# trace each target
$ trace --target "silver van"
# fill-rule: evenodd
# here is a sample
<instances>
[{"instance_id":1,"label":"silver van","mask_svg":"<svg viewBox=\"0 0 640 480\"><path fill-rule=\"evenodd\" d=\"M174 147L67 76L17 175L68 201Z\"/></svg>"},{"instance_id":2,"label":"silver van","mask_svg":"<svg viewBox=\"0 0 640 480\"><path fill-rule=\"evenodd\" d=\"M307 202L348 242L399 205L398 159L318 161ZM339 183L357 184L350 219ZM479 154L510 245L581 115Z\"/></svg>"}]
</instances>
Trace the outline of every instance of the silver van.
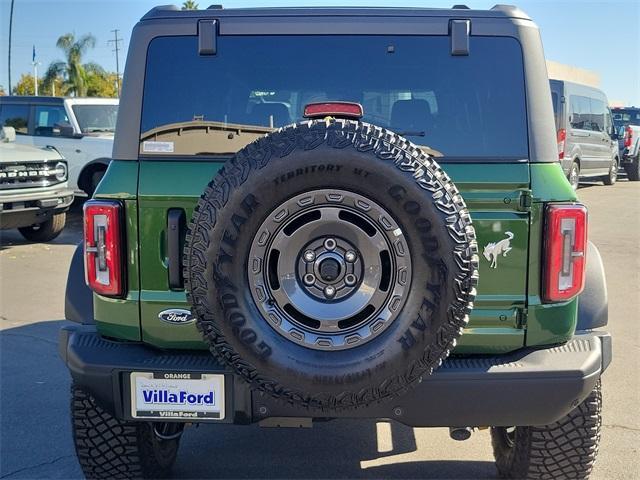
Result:
<instances>
[{"instance_id":1,"label":"silver van","mask_svg":"<svg viewBox=\"0 0 640 480\"><path fill-rule=\"evenodd\" d=\"M606 95L599 89L562 80L551 79L550 84L556 125L559 157L562 167L573 188L577 189L580 178L600 177L606 185L613 185L617 179L619 163L619 154L616 134Z\"/></svg>"}]
</instances>

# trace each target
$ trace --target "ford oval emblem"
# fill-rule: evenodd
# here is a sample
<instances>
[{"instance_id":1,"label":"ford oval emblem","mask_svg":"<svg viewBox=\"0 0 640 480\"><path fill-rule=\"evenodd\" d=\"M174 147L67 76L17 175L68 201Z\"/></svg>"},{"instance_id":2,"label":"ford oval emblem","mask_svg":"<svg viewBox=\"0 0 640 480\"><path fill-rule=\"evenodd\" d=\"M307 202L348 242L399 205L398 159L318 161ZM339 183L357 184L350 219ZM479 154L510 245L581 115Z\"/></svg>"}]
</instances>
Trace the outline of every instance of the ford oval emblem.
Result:
<instances>
[{"instance_id":1,"label":"ford oval emblem","mask_svg":"<svg viewBox=\"0 0 640 480\"><path fill-rule=\"evenodd\" d=\"M160 320L170 324L177 325L182 325L191 323L195 321L195 316L193 316L189 310L183 309L169 309L161 311L158 315Z\"/></svg>"}]
</instances>

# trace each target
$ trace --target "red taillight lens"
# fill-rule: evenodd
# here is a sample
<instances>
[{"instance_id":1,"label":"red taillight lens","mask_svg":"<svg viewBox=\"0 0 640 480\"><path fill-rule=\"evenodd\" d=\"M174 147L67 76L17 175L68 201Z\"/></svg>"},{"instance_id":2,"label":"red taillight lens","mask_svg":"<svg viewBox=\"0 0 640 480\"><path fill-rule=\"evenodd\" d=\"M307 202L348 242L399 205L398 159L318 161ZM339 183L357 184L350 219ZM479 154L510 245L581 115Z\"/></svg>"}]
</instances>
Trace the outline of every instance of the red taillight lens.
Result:
<instances>
[{"instance_id":1,"label":"red taillight lens","mask_svg":"<svg viewBox=\"0 0 640 480\"><path fill-rule=\"evenodd\" d=\"M579 294L584 289L587 242L587 209L582 205L559 205L548 205L546 210L545 249L543 299L548 302L565 301Z\"/></svg>"},{"instance_id":2,"label":"red taillight lens","mask_svg":"<svg viewBox=\"0 0 640 480\"><path fill-rule=\"evenodd\" d=\"M631 147L632 141L633 131L629 126L625 129L624 140L624 147Z\"/></svg>"},{"instance_id":3,"label":"red taillight lens","mask_svg":"<svg viewBox=\"0 0 640 480\"><path fill-rule=\"evenodd\" d=\"M118 296L123 295L122 269L121 212L121 204L114 201L92 201L85 202L84 211L84 236L85 270L86 281L89 287L98 294L108 296Z\"/></svg>"},{"instance_id":4,"label":"red taillight lens","mask_svg":"<svg viewBox=\"0 0 640 480\"><path fill-rule=\"evenodd\" d=\"M566 134L566 130L564 129L559 129L557 133L558 158L560 160L564 159L565 149Z\"/></svg>"},{"instance_id":5,"label":"red taillight lens","mask_svg":"<svg viewBox=\"0 0 640 480\"><path fill-rule=\"evenodd\" d=\"M357 103L347 102L334 102L312 103L306 105L304 109L304 118L320 118L328 116L340 117L359 118L363 117L363 109L361 105Z\"/></svg>"}]
</instances>

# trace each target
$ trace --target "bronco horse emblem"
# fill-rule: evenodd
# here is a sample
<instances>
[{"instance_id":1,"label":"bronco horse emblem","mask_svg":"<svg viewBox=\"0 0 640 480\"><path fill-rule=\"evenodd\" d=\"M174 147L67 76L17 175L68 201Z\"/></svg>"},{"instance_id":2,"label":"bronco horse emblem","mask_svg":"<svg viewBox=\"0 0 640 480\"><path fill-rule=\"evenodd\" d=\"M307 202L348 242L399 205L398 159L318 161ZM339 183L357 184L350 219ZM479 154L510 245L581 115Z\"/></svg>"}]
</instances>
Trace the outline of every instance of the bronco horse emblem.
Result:
<instances>
[{"instance_id":1,"label":"bronco horse emblem","mask_svg":"<svg viewBox=\"0 0 640 480\"><path fill-rule=\"evenodd\" d=\"M507 253L512 250L510 243L514 236L512 232L505 232L506 238L497 242L492 242L487 244L484 248L483 254L486 259L490 262L490 268L497 268L497 259L499 255L506 257Z\"/></svg>"}]
</instances>

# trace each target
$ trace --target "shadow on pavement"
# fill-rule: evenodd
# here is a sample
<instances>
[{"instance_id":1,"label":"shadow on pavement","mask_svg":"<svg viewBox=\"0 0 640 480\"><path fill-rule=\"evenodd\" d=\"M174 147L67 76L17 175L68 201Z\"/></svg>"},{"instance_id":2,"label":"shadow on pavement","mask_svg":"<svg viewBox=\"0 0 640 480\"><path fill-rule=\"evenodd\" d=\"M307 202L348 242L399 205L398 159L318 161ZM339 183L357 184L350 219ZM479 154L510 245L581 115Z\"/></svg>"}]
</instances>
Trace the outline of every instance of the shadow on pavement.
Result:
<instances>
[{"instance_id":1,"label":"shadow on pavement","mask_svg":"<svg viewBox=\"0 0 640 480\"><path fill-rule=\"evenodd\" d=\"M69 397L70 377L57 353L57 332L65 321L46 321L0 331L0 410L2 417L0 424L0 478L78 478L82 475L73 454L69 419Z\"/></svg>"},{"instance_id":2,"label":"shadow on pavement","mask_svg":"<svg viewBox=\"0 0 640 480\"><path fill-rule=\"evenodd\" d=\"M173 478L337 478L495 478L495 468L492 462L474 461L425 461L429 447L418 447L413 429L396 423L390 423L391 437L385 452L380 454L375 420L348 420L315 423L312 429L266 429L256 426L210 425L188 428L183 438ZM69 415L69 397L70 377L57 352L57 332L67 321L45 321L0 331L0 410L2 417L0 428L0 478L81 478L82 474L76 460L72 442Z\"/></svg>"},{"instance_id":3,"label":"shadow on pavement","mask_svg":"<svg viewBox=\"0 0 640 480\"><path fill-rule=\"evenodd\" d=\"M71 245L76 245L81 241L83 225L82 218L82 206L78 207L72 206L71 210L67 212L66 222L65 227L61 234L55 239L42 245L47 245L51 244L56 245L64 244ZM25 245L39 245L24 239L17 229L9 229L7 230L0 230L0 250L4 250L14 246Z\"/></svg>"}]
</instances>

